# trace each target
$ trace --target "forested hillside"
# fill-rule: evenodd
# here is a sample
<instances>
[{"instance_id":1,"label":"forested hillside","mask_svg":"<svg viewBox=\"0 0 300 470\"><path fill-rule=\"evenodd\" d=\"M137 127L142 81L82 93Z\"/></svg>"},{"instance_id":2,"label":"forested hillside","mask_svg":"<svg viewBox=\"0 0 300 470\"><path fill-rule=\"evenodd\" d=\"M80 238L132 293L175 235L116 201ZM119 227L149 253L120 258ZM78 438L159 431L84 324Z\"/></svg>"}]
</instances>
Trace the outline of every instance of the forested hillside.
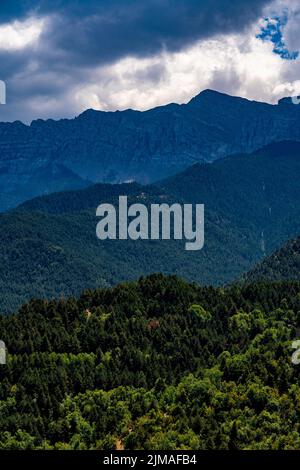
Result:
<instances>
[{"instance_id":1,"label":"forested hillside","mask_svg":"<svg viewBox=\"0 0 300 470\"><path fill-rule=\"evenodd\" d=\"M299 367L292 363L292 341L300 337L300 282L263 283L225 289L191 285L173 276L154 275L112 289L88 290L78 299L62 299L58 301L33 300L14 315L0 318L0 338L5 341L9 352L7 366L0 366L0 449L258 449L300 449L300 390Z\"/></svg>"},{"instance_id":2,"label":"forested hillside","mask_svg":"<svg viewBox=\"0 0 300 470\"><path fill-rule=\"evenodd\" d=\"M255 266L244 278L247 282L251 282L261 280L281 280L285 279L294 280L300 280L300 237L297 238L286 243L284 246Z\"/></svg>"},{"instance_id":3,"label":"forested hillside","mask_svg":"<svg viewBox=\"0 0 300 470\"><path fill-rule=\"evenodd\" d=\"M62 296L79 295L83 289L111 286L123 281L136 279L141 275L159 272L178 275L190 281L196 281L202 284L222 285L237 279L263 257L270 254L288 240L300 234L300 142L283 142L265 148L251 155L237 155L216 161L212 164L195 165L180 174L151 186L142 186L134 183L118 185L94 185L82 190L59 193L37 198L27 202L15 210L0 216L0 313L12 312L31 297L58 298ZM203 250L196 252L187 252L184 248L184 240L158 241L127 241L113 240L99 241L96 237L96 208L101 203L111 203L118 206L118 195L128 195L128 203L142 203L148 206L153 203L205 203L205 244Z\"/></svg>"}]
</instances>

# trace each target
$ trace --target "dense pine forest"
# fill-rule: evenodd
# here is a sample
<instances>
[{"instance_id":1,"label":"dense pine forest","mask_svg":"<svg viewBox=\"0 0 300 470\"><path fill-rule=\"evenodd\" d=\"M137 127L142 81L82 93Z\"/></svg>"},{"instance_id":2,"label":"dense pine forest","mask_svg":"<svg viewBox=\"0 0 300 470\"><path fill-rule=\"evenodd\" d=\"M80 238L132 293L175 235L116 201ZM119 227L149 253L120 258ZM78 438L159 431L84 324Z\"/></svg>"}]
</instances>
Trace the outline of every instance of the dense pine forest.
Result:
<instances>
[{"instance_id":1,"label":"dense pine forest","mask_svg":"<svg viewBox=\"0 0 300 470\"><path fill-rule=\"evenodd\" d=\"M300 337L300 282L265 282L221 288L203 287L185 282L174 276L151 275L136 282L125 283L113 288L85 291L79 299L72 298L49 301L33 299L12 316L0 316L0 338L5 341L8 350L7 365L0 366L0 449L291 449L300 449L300 367L292 363L292 342Z\"/></svg>"}]
</instances>

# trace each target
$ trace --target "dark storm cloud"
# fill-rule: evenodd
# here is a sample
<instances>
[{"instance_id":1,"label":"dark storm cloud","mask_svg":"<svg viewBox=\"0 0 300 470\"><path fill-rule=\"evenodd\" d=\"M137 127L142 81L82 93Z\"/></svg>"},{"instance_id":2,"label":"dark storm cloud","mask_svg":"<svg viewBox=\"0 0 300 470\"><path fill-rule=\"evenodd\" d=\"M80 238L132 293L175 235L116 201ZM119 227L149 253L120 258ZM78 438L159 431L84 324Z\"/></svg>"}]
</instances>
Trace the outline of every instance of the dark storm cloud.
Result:
<instances>
[{"instance_id":1,"label":"dark storm cloud","mask_svg":"<svg viewBox=\"0 0 300 470\"><path fill-rule=\"evenodd\" d=\"M206 38L218 33L238 32L258 18L263 8L271 0L121 0L1 0L0 9L0 24L18 19L23 20L32 16L49 18L39 40L39 44L19 51L0 52L0 78L6 80L11 93L12 100L27 101L32 96L40 94L48 99L57 94L57 88L61 89L62 95L64 86L69 87L71 82L83 81L85 72L90 78L93 67L110 63L127 56L148 57L163 50L177 51L202 38ZM28 64L35 62L34 75L24 73ZM159 82L159 73L163 74L163 69L152 70ZM64 80L59 79L58 85L53 78L55 74L59 77L70 77ZM14 79L16 74L24 74L23 81ZM39 85L36 77L40 77Z\"/></svg>"},{"instance_id":2,"label":"dark storm cloud","mask_svg":"<svg viewBox=\"0 0 300 470\"><path fill-rule=\"evenodd\" d=\"M130 54L141 56L150 55L164 48L171 50L177 50L201 38L220 32L224 33L234 31L239 31L258 17L263 6L267 4L269 0L134 0L39 0L2 0L0 18L2 22L34 14L39 15L56 14L44 37L44 41L55 51L64 51L69 62L73 60L87 63L92 61L98 63L111 61Z\"/></svg>"}]
</instances>

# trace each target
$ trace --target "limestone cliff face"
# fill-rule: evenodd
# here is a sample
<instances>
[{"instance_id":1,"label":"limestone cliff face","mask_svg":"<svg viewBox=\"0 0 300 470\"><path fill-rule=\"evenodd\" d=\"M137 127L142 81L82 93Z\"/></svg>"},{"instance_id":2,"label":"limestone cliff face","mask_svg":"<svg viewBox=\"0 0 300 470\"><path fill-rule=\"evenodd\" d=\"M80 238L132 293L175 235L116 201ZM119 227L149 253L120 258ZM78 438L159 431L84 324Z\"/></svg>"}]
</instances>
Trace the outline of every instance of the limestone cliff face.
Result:
<instances>
[{"instance_id":1,"label":"limestone cliff face","mask_svg":"<svg viewBox=\"0 0 300 470\"><path fill-rule=\"evenodd\" d=\"M34 196L59 190L83 187L91 182L117 182L135 180L145 183L171 175L196 162L213 161L232 153L251 152L273 142L285 140L300 140L300 106L293 105L290 99L281 100L278 105L259 103L206 90L194 98L186 105L171 104L143 112L130 110L119 112L104 112L88 110L75 119L55 121L51 120L46 121L38 120L27 126L19 122L0 124L0 210L4 210Z\"/></svg>"}]
</instances>

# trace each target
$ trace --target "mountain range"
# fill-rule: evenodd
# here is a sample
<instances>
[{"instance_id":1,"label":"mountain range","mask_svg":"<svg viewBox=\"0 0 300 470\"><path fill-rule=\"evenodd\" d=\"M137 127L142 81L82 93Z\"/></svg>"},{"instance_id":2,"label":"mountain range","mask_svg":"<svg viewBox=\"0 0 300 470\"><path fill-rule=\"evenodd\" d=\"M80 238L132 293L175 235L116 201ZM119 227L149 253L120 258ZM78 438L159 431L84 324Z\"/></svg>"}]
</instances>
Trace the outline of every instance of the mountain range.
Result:
<instances>
[{"instance_id":1,"label":"mountain range","mask_svg":"<svg viewBox=\"0 0 300 470\"><path fill-rule=\"evenodd\" d=\"M57 193L35 198L0 216L0 310L5 313L12 312L32 296L46 298L77 295L84 289L108 286L154 272L172 273L203 284L223 285L234 281L254 266L257 262L277 249L288 240L300 235L300 142L285 141L269 145L251 154L237 154L209 163L198 163L177 174L150 185L143 185L136 183L114 184L96 184L83 189ZM96 208L102 202L117 204L119 195L128 195L129 203L142 202L147 205L153 203L205 203L205 244L203 250L196 252L184 251L184 241L174 240L140 241L109 240L101 241L96 238Z\"/></svg>"},{"instance_id":2,"label":"mountain range","mask_svg":"<svg viewBox=\"0 0 300 470\"><path fill-rule=\"evenodd\" d=\"M278 106L230 96L210 90L205 90L186 104L171 104L142 112L131 110L112 112L106 112L87 110L74 119L50 120L35 120L28 126L18 122L0 124L0 211L5 211L33 197L58 191L83 188L92 183L116 183L134 181L147 184L179 172L196 163L211 162L231 154L250 153L271 143L286 140L300 141L300 107L293 105L290 99L279 100Z\"/></svg>"}]
</instances>

